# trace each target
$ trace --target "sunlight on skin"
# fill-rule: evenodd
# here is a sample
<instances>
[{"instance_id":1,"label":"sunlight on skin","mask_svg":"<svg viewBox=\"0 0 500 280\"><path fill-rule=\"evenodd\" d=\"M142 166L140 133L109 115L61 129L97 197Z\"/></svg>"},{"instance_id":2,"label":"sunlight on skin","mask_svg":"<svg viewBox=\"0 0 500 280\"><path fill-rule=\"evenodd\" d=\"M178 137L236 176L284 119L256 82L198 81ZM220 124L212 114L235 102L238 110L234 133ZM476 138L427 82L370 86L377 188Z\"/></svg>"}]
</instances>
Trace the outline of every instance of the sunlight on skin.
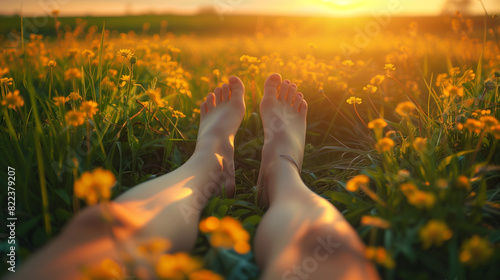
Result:
<instances>
[{"instance_id":1,"label":"sunlight on skin","mask_svg":"<svg viewBox=\"0 0 500 280\"><path fill-rule=\"evenodd\" d=\"M153 196L149 198L138 201L126 201L117 203L112 201L111 205L112 211L114 216L121 220L127 221L127 224L135 228L140 228L146 224L156 216L167 204L171 204L186 198L193 194L193 190L185 187L189 181L190 181L196 176L191 176L179 182L171 187L165 189Z\"/></svg>"}]
</instances>

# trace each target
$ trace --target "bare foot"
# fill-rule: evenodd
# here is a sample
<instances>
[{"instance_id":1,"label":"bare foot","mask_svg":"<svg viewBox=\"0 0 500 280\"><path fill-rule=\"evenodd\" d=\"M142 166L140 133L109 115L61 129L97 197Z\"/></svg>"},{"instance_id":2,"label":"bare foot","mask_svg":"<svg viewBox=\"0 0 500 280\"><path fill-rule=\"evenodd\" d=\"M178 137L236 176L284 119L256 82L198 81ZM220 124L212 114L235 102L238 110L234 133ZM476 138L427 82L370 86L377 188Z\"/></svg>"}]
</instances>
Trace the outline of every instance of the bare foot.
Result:
<instances>
[{"instance_id":1,"label":"bare foot","mask_svg":"<svg viewBox=\"0 0 500 280\"><path fill-rule=\"evenodd\" d=\"M222 171L224 175L218 180L223 180L226 195L230 197L234 195L235 182L234 179L234 138L237 131L243 118L245 110L244 95L244 85L238 77L233 76L229 78L229 84L225 84L215 89L214 92L207 95L206 101L201 104L200 111L200 125L195 153L196 155L208 153L212 155L215 154Z\"/></svg>"},{"instance_id":2,"label":"bare foot","mask_svg":"<svg viewBox=\"0 0 500 280\"><path fill-rule=\"evenodd\" d=\"M263 124L265 137L264 144L262 151L262 158L258 184L260 193L261 203L267 206L269 197L273 196L273 186L278 175L275 169L279 166L283 166L290 172L298 172L297 167L301 170L303 158L305 141L307 107L307 103L303 98L303 94L297 91L297 86L288 80L282 81L280 74L272 74L267 79L264 86L264 95L260 105L260 112ZM296 166L293 161L298 165Z\"/></svg>"}]
</instances>

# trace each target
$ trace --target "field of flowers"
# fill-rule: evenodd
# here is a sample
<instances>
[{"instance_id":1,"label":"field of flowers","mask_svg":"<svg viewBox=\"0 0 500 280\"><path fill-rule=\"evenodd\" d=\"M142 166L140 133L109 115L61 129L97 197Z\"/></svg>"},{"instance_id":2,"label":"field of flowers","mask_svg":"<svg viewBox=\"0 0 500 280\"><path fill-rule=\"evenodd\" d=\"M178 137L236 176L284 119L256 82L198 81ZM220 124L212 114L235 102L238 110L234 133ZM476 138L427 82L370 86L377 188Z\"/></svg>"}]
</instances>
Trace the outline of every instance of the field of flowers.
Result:
<instances>
[{"instance_id":1,"label":"field of flowers","mask_svg":"<svg viewBox=\"0 0 500 280\"><path fill-rule=\"evenodd\" d=\"M166 20L149 23L147 17L133 19L132 31L111 30L100 21L93 25L86 19L59 19L55 11L45 34L21 32L21 21L0 36L0 125L2 222L10 216L8 170L15 169L15 215L20 222L16 234L20 262L54 237L74 215L87 205L110 199L139 183L174 170L185 162L193 152L199 121L199 106L206 94L235 74L245 82L247 113L235 140L236 195L233 199L213 197L204 210L196 249L190 254L203 260L203 264L185 254L163 255L155 259L158 276L165 279L182 279L167 263L187 263L213 278L188 278L193 279L219 279L208 270L230 278L224 271L235 263L214 261L228 242L215 242L213 237L228 238L226 231L249 232L245 242L250 241L265 210L256 203L256 190L263 133L258 113L264 79L275 71L298 85L309 105L307 141L302 177L306 185L336 206L356 229L367 247L366 256L374 261L383 279L500 279L500 123L499 89L500 69L500 20L494 17L468 18L461 15L432 19L395 19L388 25L379 24L377 33L367 28L375 19L358 19L340 27L326 19L292 18L256 20L255 27L242 23L239 30L237 17L205 16L204 21L231 22L230 28L198 32L203 23L194 17L173 23ZM87 270L90 278L101 279L103 273L119 273L115 263L105 259L100 267ZM168 241L154 240L144 251L158 252L168 248ZM235 245L241 260L253 264L252 254ZM9 247L2 229L2 266ZM96 180L91 191L84 187Z\"/></svg>"}]
</instances>

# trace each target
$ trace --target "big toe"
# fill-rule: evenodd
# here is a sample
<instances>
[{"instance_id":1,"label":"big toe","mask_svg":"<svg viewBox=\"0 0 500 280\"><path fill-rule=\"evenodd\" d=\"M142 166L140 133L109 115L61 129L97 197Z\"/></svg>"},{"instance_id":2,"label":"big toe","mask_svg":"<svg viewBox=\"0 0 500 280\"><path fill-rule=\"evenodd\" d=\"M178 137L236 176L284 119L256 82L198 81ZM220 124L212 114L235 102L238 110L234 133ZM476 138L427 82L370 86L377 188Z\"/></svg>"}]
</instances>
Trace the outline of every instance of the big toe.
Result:
<instances>
[{"instance_id":1,"label":"big toe","mask_svg":"<svg viewBox=\"0 0 500 280\"><path fill-rule=\"evenodd\" d=\"M264 98L271 97L272 97L276 98L278 89L280 84L281 84L282 79L280 74L276 73L272 74L266 79L264 87Z\"/></svg>"},{"instance_id":2,"label":"big toe","mask_svg":"<svg viewBox=\"0 0 500 280\"><path fill-rule=\"evenodd\" d=\"M228 79L230 90L230 98L232 101L243 102L244 102L244 94L245 90L243 82L237 77L236 76L232 76Z\"/></svg>"}]
</instances>

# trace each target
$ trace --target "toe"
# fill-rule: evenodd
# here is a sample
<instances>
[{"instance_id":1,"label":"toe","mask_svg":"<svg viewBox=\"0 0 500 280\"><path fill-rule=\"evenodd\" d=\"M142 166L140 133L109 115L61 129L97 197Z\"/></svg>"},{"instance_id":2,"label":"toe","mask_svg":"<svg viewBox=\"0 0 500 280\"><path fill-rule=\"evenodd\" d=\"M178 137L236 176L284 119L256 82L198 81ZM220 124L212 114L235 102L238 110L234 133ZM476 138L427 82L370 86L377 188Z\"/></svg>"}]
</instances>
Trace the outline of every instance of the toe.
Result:
<instances>
[{"instance_id":1,"label":"toe","mask_svg":"<svg viewBox=\"0 0 500 280\"><path fill-rule=\"evenodd\" d=\"M230 99L230 89L228 84L223 84L222 87L222 95L223 101L229 101Z\"/></svg>"},{"instance_id":2,"label":"toe","mask_svg":"<svg viewBox=\"0 0 500 280\"><path fill-rule=\"evenodd\" d=\"M209 93L207 96L206 101L208 111L207 109L207 111L210 112L215 106L215 97L214 93Z\"/></svg>"},{"instance_id":3,"label":"toe","mask_svg":"<svg viewBox=\"0 0 500 280\"><path fill-rule=\"evenodd\" d=\"M214 90L215 100L215 104L217 105L221 103L222 101L222 89L218 87Z\"/></svg>"},{"instance_id":4,"label":"toe","mask_svg":"<svg viewBox=\"0 0 500 280\"><path fill-rule=\"evenodd\" d=\"M285 80L281 83L278 96L279 101L280 100L286 100L286 95L287 97L288 90L290 86L290 82L289 80Z\"/></svg>"},{"instance_id":5,"label":"toe","mask_svg":"<svg viewBox=\"0 0 500 280\"><path fill-rule=\"evenodd\" d=\"M244 92L245 90L244 85L241 80L237 77L232 75L229 79L229 85L231 96L231 100L242 102L244 101Z\"/></svg>"},{"instance_id":6,"label":"toe","mask_svg":"<svg viewBox=\"0 0 500 280\"><path fill-rule=\"evenodd\" d=\"M207 105L206 102L203 102L200 106L200 114L201 118L204 118L208 111Z\"/></svg>"},{"instance_id":7,"label":"toe","mask_svg":"<svg viewBox=\"0 0 500 280\"><path fill-rule=\"evenodd\" d=\"M294 95L293 104L293 109L298 112L300 107L303 100L303 94L299 92Z\"/></svg>"},{"instance_id":8,"label":"toe","mask_svg":"<svg viewBox=\"0 0 500 280\"><path fill-rule=\"evenodd\" d=\"M292 103L296 97L297 86L294 84L290 85L290 86L288 90L287 99L287 103L291 105L292 105Z\"/></svg>"},{"instance_id":9,"label":"toe","mask_svg":"<svg viewBox=\"0 0 500 280\"><path fill-rule=\"evenodd\" d=\"M306 101L304 100L302 100L299 110L299 114L303 117L305 118L307 114L308 106Z\"/></svg>"},{"instance_id":10,"label":"toe","mask_svg":"<svg viewBox=\"0 0 500 280\"><path fill-rule=\"evenodd\" d=\"M264 86L264 98L271 97L272 97L276 98L279 85L281 84L281 80L282 80L280 75L276 73L270 75L267 79Z\"/></svg>"}]
</instances>

